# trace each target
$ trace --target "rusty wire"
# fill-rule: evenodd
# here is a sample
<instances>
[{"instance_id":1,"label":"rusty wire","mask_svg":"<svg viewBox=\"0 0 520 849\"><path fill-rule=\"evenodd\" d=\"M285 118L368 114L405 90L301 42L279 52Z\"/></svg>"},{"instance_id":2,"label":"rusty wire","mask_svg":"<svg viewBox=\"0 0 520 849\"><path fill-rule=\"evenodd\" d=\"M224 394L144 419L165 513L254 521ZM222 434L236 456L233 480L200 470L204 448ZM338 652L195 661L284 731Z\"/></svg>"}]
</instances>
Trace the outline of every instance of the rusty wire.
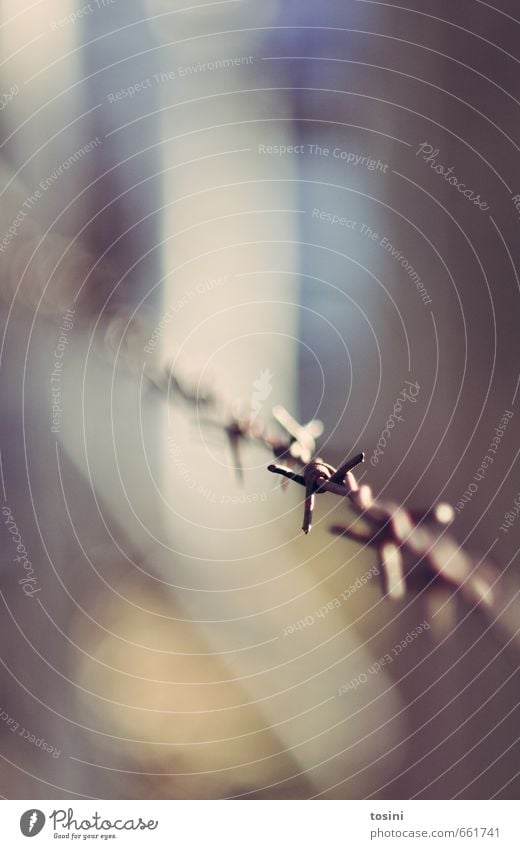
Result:
<instances>
[{"instance_id":1,"label":"rusty wire","mask_svg":"<svg viewBox=\"0 0 520 849\"><path fill-rule=\"evenodd\" d=\"M303 531L307 534L311 529L316 495L327 492L347 499L355 518L349 525L334 525L329 529L334 535L347 538L376 550L385 595L394 600L402 599L410 587L427 588L441 582L460 592L463 597L473 605L481 603L490 608L495 606L495 587L498 577L498 570L488 562L477 564L446 530L454 517L453 508L444 501L424 510L407 509L399 504L375 500L370 486L358 483L352 470L364 461L364 455L360 453L336 468L317 455L316 441L323 429L321 422L314 420L304 425L299 424L284 407L278 405L271 410L274 421L285 433L285 439L273 433L267 424L249 416L232 413L222 420L207 418L203 422L222 428L229 441L236 473L239 479L243 479L241 456L242 445L253 440L264 445L281 465L271 463L266 469L282 477L284 484L291 480L305 488ZM154 385L162 389L170 389L184 400L196 406L203 403L205 410L222 407L221 401L211 392L199 386L191 387L168 371L161 381L153 380Z\"/></svg>"}]
</instances>

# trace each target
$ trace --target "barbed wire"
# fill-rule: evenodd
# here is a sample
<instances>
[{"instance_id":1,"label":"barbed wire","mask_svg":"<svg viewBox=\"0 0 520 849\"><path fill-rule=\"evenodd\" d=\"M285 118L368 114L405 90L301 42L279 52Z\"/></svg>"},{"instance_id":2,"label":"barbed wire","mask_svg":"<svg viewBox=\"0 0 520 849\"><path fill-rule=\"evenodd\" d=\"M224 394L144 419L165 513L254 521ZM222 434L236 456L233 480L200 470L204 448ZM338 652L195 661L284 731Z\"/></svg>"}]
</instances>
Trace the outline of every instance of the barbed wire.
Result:
<instances>
[{"instance_id":1,"label":"barbed wire","mask_svg":"<svg viewBox=\"0 0 520 849\"><path fill-rule=\"evenodd\" d=\"M384 595L394 600L401 600L411 588L426 590L439 583L447 585L473 605L481 604L490 611L497 611L496 585L500 575L496 567L487 560L477 562L446 532L455 515L452 506L442 501L424 509L408 509L401 505L376 499L369 485L358 483L352 470L364 462L364 453L359 453L336 468L318 454L317 440L324 430L318 419L302 425L281 404L272 408L272 423L264 422L246 412L240 413L219 396L200 384L191 385L166 368L159 378L148 375L154 386L196 407L203 406L205 415L201 423L222 428L229 442L237 479L243 480L242 448L253 441L269 450L277 462L268 465L267 470L281 477L284 484L295 483L305 488L303 530L307 535L311 530L316 496L327 492L347 500L354 517L350 524L329 527L331 533L376 550ZM284 438L270 429L273 423L286 434ZM211 409L218 413L215 419L210 418Z\"/></svg>"}]
</instances>

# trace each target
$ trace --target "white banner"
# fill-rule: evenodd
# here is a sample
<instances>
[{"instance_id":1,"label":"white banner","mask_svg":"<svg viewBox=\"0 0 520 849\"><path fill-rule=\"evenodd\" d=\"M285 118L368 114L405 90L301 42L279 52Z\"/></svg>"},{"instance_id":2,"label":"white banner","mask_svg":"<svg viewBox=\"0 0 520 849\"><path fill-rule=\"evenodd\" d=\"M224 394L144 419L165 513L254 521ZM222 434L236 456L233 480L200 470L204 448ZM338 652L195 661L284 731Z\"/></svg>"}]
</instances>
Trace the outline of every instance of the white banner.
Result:
<instances>
[{"instance_id":1,"label":"white banner","mask_svg":"<svg viewBox=\"0 0 520 849\"><path fill-rule=\"evenodd\" d=\"M516 819L517 803L512 801L396 801L386 802L356 801L221 801L39 801L3 801L0 805L2 847L42 847L77 844L112 845L121 849L125 846L206 848L216 846L231 849L281 849L286 846L301 849L315 849L320 846L364 848L369 847L399 847L434 846L516 849L520 846L520 831Z\"/></svg>"}]
</instances>

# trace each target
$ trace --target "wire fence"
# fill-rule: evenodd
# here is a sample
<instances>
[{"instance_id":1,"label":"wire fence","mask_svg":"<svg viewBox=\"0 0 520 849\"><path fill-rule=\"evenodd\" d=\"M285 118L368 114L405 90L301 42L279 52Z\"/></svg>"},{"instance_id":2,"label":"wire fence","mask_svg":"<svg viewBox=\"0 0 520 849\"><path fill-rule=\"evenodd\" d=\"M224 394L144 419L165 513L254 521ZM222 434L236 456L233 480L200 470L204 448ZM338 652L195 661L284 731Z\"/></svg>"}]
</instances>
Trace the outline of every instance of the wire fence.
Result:
<instances>
[{"instance_id":1,"label":"wire fence","mask_svg":"<svg viewBox=\"0 0 520 849\"><path fill-rule=\"evenodd\" d=\"M383 592L389 599L400 600L409 592L424 592L441 583L449 587L472 606L481 606L493 619L498 618L500 609L498 586L500 571L486 557L478 560L468 554L447 530L456 514L450 504L443 502L420 508L409 508L397 503L376 499L370 485L358 483L354 470L364 462L364 454L360 453L345 461L337 468L321 457L318 441L323 431L322 423L316 420L301 425L282 405L273 406L269 421L261 420L249 411L241 412L201 384L191 385L168 367L157 374L144 372L150 383L170 400L183 402L203 412L202 422L222 428L228 440L234 469L240 482L244 478L242 455L251 443L261 444L277 461L266 466L266 471L281 477L284 486L294 483L304 488L303 530L306 535L311 531L317 496L326 492L347 501L353 518L344 525L331 525L329 532L375 550L377 557Z\"/></svg>"}]
</instances>

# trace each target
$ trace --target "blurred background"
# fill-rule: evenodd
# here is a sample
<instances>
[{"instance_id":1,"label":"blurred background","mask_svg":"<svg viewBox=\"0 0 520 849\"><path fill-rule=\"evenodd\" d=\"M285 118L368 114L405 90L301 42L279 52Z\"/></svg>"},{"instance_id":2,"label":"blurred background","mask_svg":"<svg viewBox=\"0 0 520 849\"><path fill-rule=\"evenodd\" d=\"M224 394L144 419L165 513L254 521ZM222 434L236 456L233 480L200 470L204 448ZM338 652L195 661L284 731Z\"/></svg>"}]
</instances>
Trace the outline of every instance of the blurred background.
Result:
<instances>
[{"instance_id":1,"label":"blurred background","mask_svg":"<svg viewBox=\"0 0 520 849\"><path fill-rule=\"evenodd\" d=\"M1 539L0 794L7 798L517 798L518 790L518 474L517 470L519 149L518 13L512 0L408 3L223 0L188 4L170 0L91 0L83 5L1 0L0 245L2 534ZM422 508L444 499L455 505L454 537L476 557L496 562L503 605L487 616L445 589L411 594L397 604L385 598L374 575L374 554L328 533L329 525L348 519L348 508L332 496L319 497L312 534L301 535L302 491L283 491L266 469L270 454L254 444L243 450L244 482L238 481L225 433L203 413L148 380L164 368L227 399L219 420L240 408L268 422L272 406L282 404L303 423L317 417L325 423L319 451L334 465L361 449L367 453L362 477L380 498ZM404 651L391 651L418 630Z\"/></svg>"}]
</instances>

